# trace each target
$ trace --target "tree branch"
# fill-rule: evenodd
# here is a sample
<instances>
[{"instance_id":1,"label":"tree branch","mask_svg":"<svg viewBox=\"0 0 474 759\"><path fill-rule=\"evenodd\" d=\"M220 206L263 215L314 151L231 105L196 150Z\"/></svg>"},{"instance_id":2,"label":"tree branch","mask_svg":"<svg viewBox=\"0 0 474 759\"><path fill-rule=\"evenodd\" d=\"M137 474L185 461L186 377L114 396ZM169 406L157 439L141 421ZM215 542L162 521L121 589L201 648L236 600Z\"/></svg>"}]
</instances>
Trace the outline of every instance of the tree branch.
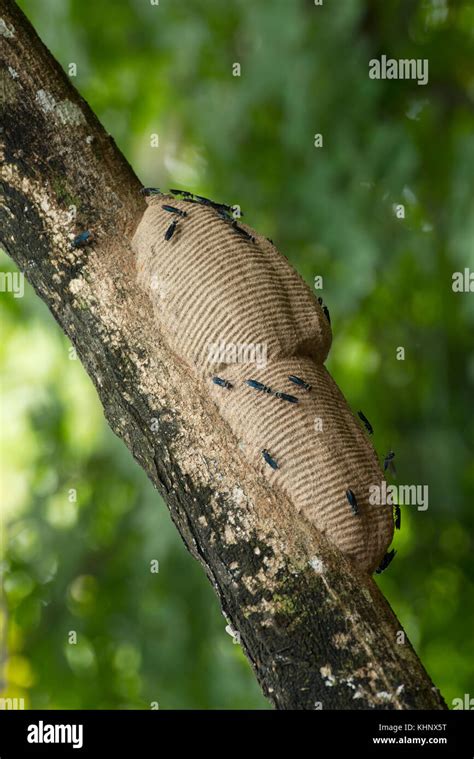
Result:
<instances>
[{"instance_id":1,"label":"tree branch","mask_svg":"<svg viewBox=\"0 0 474 759\"><path fill-rule=\"evenodd\" d=\"M446 707L408 641L398 646L395 637L402 627L370 577L360 573L302 517L297 515L289 500L273 490L241 456L235 437L198 381L171 351L157 327L151 303L138 286L130 240L145 208L138 179L15 4L8 0L0 0L0 28L7 50L0 81L4 111L2 182L6 199L2 243L73 342L99 393L109 425L127 446L165 498L174 521L192 555L201 562L269 700L279 709L441 709ZM92 245L72 250L71 238L85 229L93 233ZM77 207L76 219L71 218L70 206Z\"/></svg>"}]
</instances>

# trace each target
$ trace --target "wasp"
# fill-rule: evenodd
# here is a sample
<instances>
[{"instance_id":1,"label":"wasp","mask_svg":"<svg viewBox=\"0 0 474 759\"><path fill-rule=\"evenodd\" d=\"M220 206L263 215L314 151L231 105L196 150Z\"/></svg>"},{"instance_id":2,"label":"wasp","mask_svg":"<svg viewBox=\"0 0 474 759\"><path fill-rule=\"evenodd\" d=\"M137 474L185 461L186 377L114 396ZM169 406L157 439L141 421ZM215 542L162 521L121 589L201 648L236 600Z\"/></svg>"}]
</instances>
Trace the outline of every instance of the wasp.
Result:
<instances>
[{"instance_id":1,"label":"wasp","mask_svg":"<svg viewBox=\"0 0 474 759\"><path fill-rule=\"evenodd\" d=\"M228 381L217 376L213 376L212 379L213 383L229 390L232 389L233 385Z\"/></svg>"},{"instance_id":2,"label":"wasp","mask_svg":"<svg viewBox=\"0 0 474 759\"><path fill-rule=\"evenodd\" d=\"M313 387L300 378L294 375L290 375L289 377L288 375L288 380L294 384L302 388L307 391L310 391Z\"/></svg>"},{"instance_id":3,"label":"wasp","mask_svg":"<svg viewBox=\"0 0 474 759\"><path fill-rule=\"evenodd\" d=\"M160 189L161 188L146 187L144 187L140 189L141 193L146 196L157 194L161 194Z\"/></svg>"},{"instance_id":4,"label":"wasp","mask_svg":"<svg viewBox=\"0 0 474 759\"><path fill-rule=\"evenodd\" d=\"M373 435L373 428L369 421L362 411L357 411L358 415L361 420L366 428L369 434Z\"/></svg>"},{"instance_id":5,"label":"wasp","mask_svg":"<svg viewBox=\"0 0 474 759\"><path fill-rule=\"evenodd\" d=\"M291 395L281 392L277 392L276 391L275 396L280 399L291 403L299 403L299 399Z\"/></svg>"},{"instance_id":6,"label":"wasp","mask_svg":"<svg viewBox=\"0 0 474 759\"><path fill-rule=\"evenodd\" d=\"M252 379L250 379L245 381L247 385L259 391L269 394L273 394L273 390L268 386L267 386L260 382Z\"/></svg>"},{"instance_id":7,"label":"wasp","mask_svg":"<svg viewBox=\"0 0 474 759\"><path fill-rule=\"evenodd\" d=\"M375 571L377 574L381 574L390 564L396 554L396 550L392 548L392 550L386 553L381 562L379 566Z\"/></svg>"},{"instance_id":8,"label":"wasp","mask_svg":"<svg viewBox=\"0 0 474 759\"><path fill-rule=\"evenodd\" d=\"M164 236L165 240L169 241L172 237L176 229L177 225L177 220L174 220L167 229Z\"/></svg>"},{"instance_id":9,"label":"wasp","mask_svg":"<svg viewBox=\"0 0 474 759\"><path fill-rule=\"evenodd\" d=\"M220 203L216 203L212 205L219 211L223 211L227 212L233 219L232 212L232 206L226 204Z\"/></svg>"},{"instance_id":10,"label":"wasp","mask_svg":"<svg viewBox=\"0 0 474 759\"><path fill-rule=\"evenodd\" d=\"M394 477L396 477L396 471L395 466L393 460L395 456L395 454L391 449L387 454L384 459L384 473L388 469L389 469Z\"/></svg>"},{"instance_id":11,"label":"wasp","mask_svg":"<svg viewBox=\"0 0 474 759\"><path fill-rule=\"evenodd\" d=\"M279 468L278 464L277 463L272 457L268 451L267 449L263 449L262 452L263 457L267 464L268 463L271 467L271 468L275 470Z\"/></svg>"},{"instance_id":12,"label":"wasp","mask_svg":"<svg viewBox=\"0 0 474 759\"><path fill-rule=\"evenodd\" d=\"M232 211L232 206L222 203L210 200L208 200L209 205L218 210Z\"/></svg>"},{"instance_id":13,"label":"wasp","mask_svg":"<svg viewBox=\"0 0 474 759\"><path fill-rule=\"evenodd\" d=\"M255 242L255 238L251 235L244 229L238 225L236 220L234 218L234 220L231 225L235 231L239 233L239 234L252 242Z\"/></svg>"},{"instance_id":14,"label":"wasp","mask_svg":"<svg viewBox=\"0 0 474 759\"><path fill-rule=\"evenodd\" d=\"M92 235L90 231L86 230L77 235L72 241L71 244L72 248L82 248L86 246L92 242Z\"/></svg>"},{"instance_id":15,"label":"wasp","mask_svg":"<svg viewBox=\"0 0 474 759\"><path fill-rule=\"evenodd\" d=\"M359 511L356 497L352 490L348 489L347 491L346 489L346 496L351 508L353 514L356 515L360 512Z\"/></svg>"},{"instance_id":16,"label":"wasp","mask_svg":"<svg viewBox=\"0 0 474 759\"><path fill-rule=\"evenodd\" d=\"M163 210L167 211L167 212L176 214L182 217L186 217L187 216L187 212L183 211L182 210L170 205L163 204L162 206Z\"/></svg>"},{"instance_id":17,"label":"wasp","mask_svg":"<svg viewBox=\"0 0 474 759\"><path fill-rule=\"evenodd\" d=\"M217 212L218 212L218 216L222 219L226 221L232 221L233 219L229 212L228 212L223 208L219 208Z\"/></svg>"},{"instance_id":18,"label":"wasp","mask_svg":"<svg viewBox=\"0 0 474 759\"><path fill-rule=\"evenodd\" d=\"M184 190L176 189L172 189L170 188L169 192L174 195L180 195L187 198L192 197L192 193L189 192Z\"/></svg>"},{"instance_id":19,"label":"wasp","mask_svg":"<svg viewBox=\"0 0 474 759\"><path fill-rule=\"evenodd\" d=\"M330 314L328 308L324 305L322 297L318 297L318 301L329 324L331 324Z\"/></svg>"},{"instance_id":20,"label":"wasp","mask_svg":"<svg viewBox=\"0 0 474 759\"><path fill-rule=\"evenodd\" d=\"M214 205L214 202L204 196L194 195L195 199L200 203L204 205L210 205L210 206Z\"/></svg>"},{"instance_id":21,"label":"wasp","mask_svg":"<svg viewBox=\"0 0 474 759\"><path fill-rule=\"evenodd\" d=\"M207 199L204 199L208 205L209 205L218 210L224 210L230 212L233 210L233 207L229 205L215 201ZM201 196L195 196L199 198Z\"/></svg>"},{"instance_id":22,"label":"wasp","mask_svg":"<svg viewBox=\"0 0 474 759\"><path fill-rule=\"evenodd\" d=\"M400 530L401 524L401 511L400 507L397 503L394 508L395 511L394 520L395 529Z\"/></svg>"}]
</instances>

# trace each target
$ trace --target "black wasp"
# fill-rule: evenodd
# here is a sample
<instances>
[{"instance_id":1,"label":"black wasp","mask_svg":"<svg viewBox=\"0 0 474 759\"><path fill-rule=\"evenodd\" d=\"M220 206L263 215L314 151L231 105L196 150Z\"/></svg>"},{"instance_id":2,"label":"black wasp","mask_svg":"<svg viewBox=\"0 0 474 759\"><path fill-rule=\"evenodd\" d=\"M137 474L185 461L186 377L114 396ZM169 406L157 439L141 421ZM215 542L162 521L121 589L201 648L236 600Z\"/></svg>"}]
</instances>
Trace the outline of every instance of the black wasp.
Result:
<instances>
[{"instance_id":1,"label":"black wasp","mask_svg":"<svg viewBox=\"0 0 474 759\"><path fill-rule=\"evenodd\" d=\"M294 384L302 388L307 391L310 391L312 388L312 386L300 378L294 375L290 375L289 377L288 375L288 380Z\"/></svg>"},{"instance_id":2,"label":"black wasp","mask_svg":"<svg viewBox=\"0 0 474 759\"><path fill-rule=\"evenodd\" d=\"M82 248L88 245L92 242L92 235L90 231L86 230L77 235L72 241L71 244L72 248Z\"/></svg>"},{"instance_id":3,"label":"black wasp","mask_svg":"<svg viewBox=\"0 0 474 759\"><path fill-rule=\"evenodd\" d=\"M318 301L329 324L331 324L331 322L329 310L326 305L324 305L322 297L318 297Z\"/></svg>"},{"instance_id":4,"label":"black wasp","mask_svg":"<svg viewBox=\"0 0 474 759\"><path fill-rule=\"evenodd\" d=\"M163 204L162 207L164 211L178 215L182 217L186 217L187 215L188 214L184 211L178 208L169 205Z\"/></svg>"},{"instance_id":5,"label":"black wasp","mask_svg":"<svg viewBox=\"0 0 474 759\"><path fill-rule=\"evenodd\" d=\"M222 203L211 201L209 201L210 205L212 205L215 209L230 212L232 211L232 206Z\"/></svg>"},{"instance_id":6,"label":"black wasp","mask_svg":"<svg viewBox=\"0 0 474 759\"><path fill-rule=\"evenodd\" d=\"M394 477L396 477L396 471L393 459L395 458L395 454L391 449L387 454L384 459L384 473L388 469L389 469Z\"/></svg>"},{"instance_id":7,"label":"black wasp","mask_svg":"<svg viewBox=\"0 0 474 759\"><path fill-rule=\"evenodd\" d=\"M275 470L279 468L278 464L277 463L272 457L268 451L267 449L263 449L262 452L263 457L267 464L268 463L271 467L271 468Z\"/></svg>"},{"instance_id":8,"label":"black wasp","mask_svg":"<svg viewBox=\"0 0 474 759\"><path fill-rule=\"evenodd\" d=\"M176 189L170 189L169 192L174 195L180 195L184 197L192 197L192 193L189 192L184 190Z\"/></svg>"},{"instance_id":9,"label":"black wasp","mask_svg":"<svg viewBox=\"0 0 474 759\"><path fill-rule=\"evenodd\" d=\"M359 511L356 497L352 490L348 489L347 491L346 489L346 496L349 503L351 507L352 513L355 515L357 515Z\"/></svg>"},{"instance_id":10,"label":"black wasp","mask_svg":"<svg viewBox=\"0 0 474 759\"><path fill-rule=\"evenodd\" d=\"M259 391L269 394L273 394L273 390L269 387L258 381L251 379L245 381L247 385Z\"/></svg>"},{"instance_id":11,"label":"black wasp","mask_svg":"<svg viewBox=\"0 0 474 759\"><path fill-rule=\"evenodd\" d=\"M210 206L215 205L213 201L203 196L198 195L194 195L195 199L200 203L204 205L208 205Z\"/></svg>"},{"instance_id":12,"label":"black wasp","mask_svg":"<svg viewBox=\"0 0 474 759\"><path fill-rule=\"evenodd\" d=\"M177 225L177 220L174 220L167 229L165 233L165 240L169 241L172 237L176 229Z\"/></svg>"},{"instance_id":13,"label":"black wasp","mask_svg":"<svg viewBox=\"0 0 474 759\"><path fill-rule=\"evenodd\" d=\"M234 219L233 218L229 212L224 208L218 208L217 210L218 216L222 219L226 221L231 221Z\"/></svg>"},{"instance_id":14,"label":"black wasp","mask_svg":"<svg viewBox=\"0 0 474 759\"><path fill-rule=\"evenodd\" d=\"M280 399L291 403L298 403L299 399L291 395L281 392L277 392L276 391L275 396Z\"/></svg>"},{"instance_id":15,"label":"black wasp","mask_svg":"<svg viewBox=\"0 0 474 759\"><path fill-rule=\"evenodd\" d=\"M361 420L366 428L369 434L373 434L373 428L366 416L364 415L362 411L357 411L358 415Z\"/></svg>"},{"instance_id":16,"label":"black wasp","mask_svg":"<svg viewBox=\"0 0 474 759\"><path fill-rule=\"evenodd\" d=\"M238 225L236 220L234 218L234 220L231 225L234 230L239 233L239 234L252 242L255 242L255 238L244 229Z\"/></svg>"},{"instance_id":17,"label":"black wasp","mask_svg":"<svg viewBox=\"0 0 474 759\"><path fill-rule=\"evenodd\" d=\"M212 379L213 383L229 390L232 389L233 385L228 381L217 376L213 376Z\"/></svg>"},{"instance_id":18,"label":"black wasp","mask_svg":"<svg viewBox=\"0 0 474 759\"><path fill-rule=\"evenodd\" d=\"M381 562L379 566L375 571L378 574L382 573L390 564L396 554L396 550L392 548L392 550L386 553Z\"/></svg>"}]
</instances>

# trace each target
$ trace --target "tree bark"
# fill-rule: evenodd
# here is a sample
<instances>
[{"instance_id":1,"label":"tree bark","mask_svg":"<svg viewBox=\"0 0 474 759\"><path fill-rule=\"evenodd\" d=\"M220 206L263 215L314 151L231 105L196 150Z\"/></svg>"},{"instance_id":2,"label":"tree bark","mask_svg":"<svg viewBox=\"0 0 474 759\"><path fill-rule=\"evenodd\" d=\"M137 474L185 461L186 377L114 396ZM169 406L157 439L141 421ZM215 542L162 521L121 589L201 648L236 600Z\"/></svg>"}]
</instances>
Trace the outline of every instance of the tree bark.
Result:
<instances>
[{"instance_id":1,"label":"tree bark","mask_svg":"<svg viewBox=\"0 0 474 759\"><path fill-rule=\"evenodd\" d=\"M239 639L266 696L279 709L440 709L447 708L406 638L400 642L402 627L371 578L360 573L306 521L296 514L289 499L272 490L241 456L235 438L202 387L178 357L172 354L157 326L151 303L138 286L130 240L146 206L137 177L12 0L0 0L0 31L7 54L0 81L4 114L2 183L5 196L2 243L76 347L81 360L95 384L110 426L127 446L166 500L174 521L192 555L201 562L218 595L223 610ZM71 239L84 229L93 232L93 243L81 249L71 249ZM76 207L76 218L71 218L70 207Z\"/></svg>"}]
</instances>

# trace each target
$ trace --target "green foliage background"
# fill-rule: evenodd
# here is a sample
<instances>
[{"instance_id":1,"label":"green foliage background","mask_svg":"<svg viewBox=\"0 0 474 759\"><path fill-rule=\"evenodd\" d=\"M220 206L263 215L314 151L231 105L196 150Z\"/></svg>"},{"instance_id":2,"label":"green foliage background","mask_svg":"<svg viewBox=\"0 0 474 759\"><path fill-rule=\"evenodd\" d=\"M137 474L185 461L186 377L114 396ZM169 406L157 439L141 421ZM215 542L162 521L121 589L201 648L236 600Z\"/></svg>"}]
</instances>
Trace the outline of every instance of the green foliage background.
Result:
<instances>
[{"instance_id":1,"label":"green foliage background","mask_svg":"<svg viewBox=\"0 0 474 759\"><path fill-rule=\"evenodd\" d=\"M375 427L374 444L381 455L393 446L400 483L430 485L428 511L404 507L402 531L396 538L397 559L379 582L446 701L474 692L473 499L474 293L452 293L452 273L474 265L473 179L474 175L474 6L472 2L341 0L317 8L311 0L164 0L156 7L147 0L21 0L20 4L65 70L77 63L76 86L108 129L145 185L184 187L243 207L248 222L273 239L310 284L318 273L324 276L323 295L331 310L335 338L328 366L354 409L363 409ZM106 427L96 392L53 319L28 286L24 299L1 293L2 339L0 344L3 384L2 478L8 535L4 539L5 598L2 608L7 624L5 694L24 697L29 708L148 708L154 700L163 708L267 708L239 646L233 646L214 595L200 567L189 557L154 490L125 448ZM368 60L383 53L394 58L429 58L430 83L368 79ZM407 218L398 220L392 206L403 202ZM314 133L324 134L324 148L314 148ZM78 631L78 645L68 645L68 631ZM396 361L396 347L405 346L406 361ZM159 149L150 148L150 134L159 133ZM159 560L159 574L149 573L150 560ZM242 65L241 77L231 76L234 61ZM2 254L2 271L14 268ZM70 501L69 489L77 489L77 502Z\"/></svg>"}]
</instances>

